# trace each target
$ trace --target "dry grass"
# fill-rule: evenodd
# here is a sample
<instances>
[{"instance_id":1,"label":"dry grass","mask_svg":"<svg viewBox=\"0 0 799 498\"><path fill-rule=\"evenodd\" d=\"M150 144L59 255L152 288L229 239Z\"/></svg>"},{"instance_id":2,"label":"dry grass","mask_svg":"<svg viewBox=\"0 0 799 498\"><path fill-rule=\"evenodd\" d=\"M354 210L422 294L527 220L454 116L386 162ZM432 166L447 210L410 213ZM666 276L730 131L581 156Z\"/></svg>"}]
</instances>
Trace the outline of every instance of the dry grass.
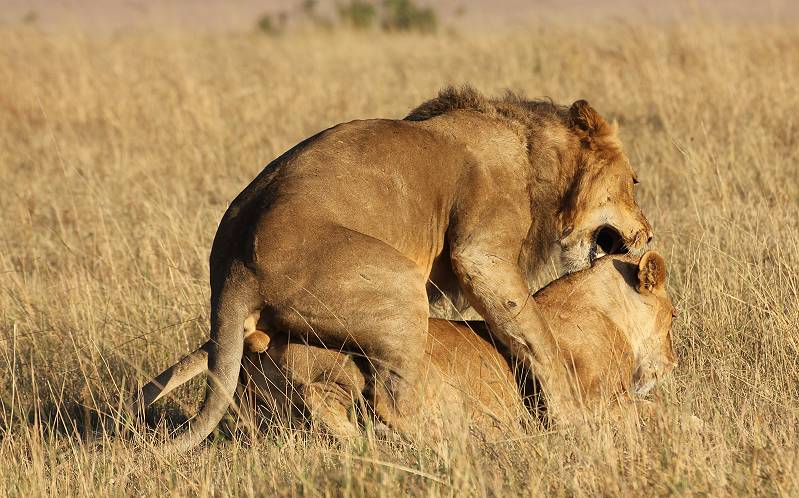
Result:
<instances>
[{"instance_id":1,"label":"dry grass","mask_svg":"<svg viewBox=\"0 0 799 498\"><path fill-rule=\"evenodd\" d=\"M0 29L0 456L0 495L364 495L534 495L799 494L799 87L799 31L796 26L727 26L704 22L675 27L626 25L533 27L523 32L475 35L405 36L299 33L276 39L252 35L143 33L109 37ZM165 367L208 335L207 258L215 228L228 203L267 162L305 136L338 122L364 117L398 117L445 84L469 81L491 94L510 87L565 103L582 96L620 123L629 154L643 181L639 199L658 233L656 244L671 265L670 287L682 312L674 330L680 368L660 392L667 407L661 419L638 432L532 433L527 439L488 445L465 439L449 441L445 453L394 442L342 448L314 436L281 428L254 441L223 438L187 457L157 454L147 445L99 435L102 445L92 451L86 442L101 429L100 420L117 420L115 407L134 382ZM680 412L694 412L706 422L700 435L684 431L677 421ZM187 403L200 399L197 383L178 397Z\"/></svg>"}]
</instances>

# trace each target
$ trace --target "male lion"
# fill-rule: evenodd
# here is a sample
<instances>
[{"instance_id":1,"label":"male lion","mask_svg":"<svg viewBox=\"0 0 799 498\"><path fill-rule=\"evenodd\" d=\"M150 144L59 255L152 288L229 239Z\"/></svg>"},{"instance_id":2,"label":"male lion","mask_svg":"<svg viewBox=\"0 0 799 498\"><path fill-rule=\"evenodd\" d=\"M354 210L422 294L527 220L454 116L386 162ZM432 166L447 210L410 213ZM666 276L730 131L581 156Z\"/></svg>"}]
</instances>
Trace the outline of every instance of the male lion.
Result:
<instances>
[{"instance_id":1,"label":"male lion","mask_svg":"<svg viewBox=\"0 0 799 498\"><path fill-rule=\"evenodd\" d=\"M549 384L548 389L557 389L561 398L571 398L580 411L568 414L574 421L605 412L620 417L649 411L651 404L643 398L676 364L671 338L671 328L675 310L665 288L665 263L659 254L649 250L638 262L629 256L609 256L598 259L594 266L561 278L534 294L544 317L557 337L561 361L569 366L568 384ZM496 347L488 330L479 322L468 323L430 319L424 359L420 367L420 409L405 426L421 428L426 435L439 436L453 430L473 429L487 436L506 437L525 419L525 384L518 385L511 359ZM309 419L333 435L347 437L359 434L351 409L361 404L369 373L363 358L311 344L277 331L257 332L246 338L238 405L248 414L254 414L253 407L263 407L279 418ZM194 357L197 374L207 366L204 358ZM191 378L183 375L180 383Z\"/></svg>"},{"instance_id":2,"label":"male lion","mask_svg":"<svg viewBox=\"0 0 799 498\"><path fill-rule=\"evenodd\" d=\"M375 411L396 429L416 407L406 392L415 387L424 351L429 312L428 281L458 303L466 301L487 321L493 335L533 369L552 373L541 380L545 387L566 375L566 365L558 365L557 345L528 289L528 276L538 269L553 242L559 244L565 268L570 272L590 265L600 244L606 252L642 247L652 236L651 228L633 198L634 174L613 128L582 99L568 107L511 96L489 101L470 88L445 90L401 120L366 120L337 125L305 140L269 164L231 204L218 227L210 257L211 309L211 342L207 349L209 372L205 403L187 430L172 441L175 448L183 451L203 441L226 412L236 388L245 335L260 321L270 330L279 330L366 355L374 366L369 389ZM553 414L567 409L567 400L547 399Z\"/></svg>"}]
</instances>

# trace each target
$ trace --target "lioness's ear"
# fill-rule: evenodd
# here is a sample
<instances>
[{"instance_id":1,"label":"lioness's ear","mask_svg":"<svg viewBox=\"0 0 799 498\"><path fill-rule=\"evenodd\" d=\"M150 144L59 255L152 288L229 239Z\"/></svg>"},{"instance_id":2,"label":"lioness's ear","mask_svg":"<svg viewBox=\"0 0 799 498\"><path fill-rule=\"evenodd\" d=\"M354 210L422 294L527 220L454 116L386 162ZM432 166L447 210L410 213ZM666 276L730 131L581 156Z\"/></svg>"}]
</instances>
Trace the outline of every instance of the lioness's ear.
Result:
<instances>
[{"instance_id":1,"label":"lioness's ear","mask_svg":"<svg viewBox=\"0 0 799 498\"><path fill-rule=\"evenodd\" d=\"M573 103L569 110L569 122L572 127L584 133L589 138L611 134L613 131L612 127L594 110L587 101L581 99Z\"/></svg>"},{"instance_id":2,"label":"lioness's ear","mask_svg":"<svg viewBox=\"0 0 799 498\"><path fill-rule=\"evenodd\" d=\"M642 257L639 263L638 278L638 291L642 293L647 292L651 292L664 287L666 278L666 270L664 258L654 251L647 251Z\"/></svg>"}]
</instances>

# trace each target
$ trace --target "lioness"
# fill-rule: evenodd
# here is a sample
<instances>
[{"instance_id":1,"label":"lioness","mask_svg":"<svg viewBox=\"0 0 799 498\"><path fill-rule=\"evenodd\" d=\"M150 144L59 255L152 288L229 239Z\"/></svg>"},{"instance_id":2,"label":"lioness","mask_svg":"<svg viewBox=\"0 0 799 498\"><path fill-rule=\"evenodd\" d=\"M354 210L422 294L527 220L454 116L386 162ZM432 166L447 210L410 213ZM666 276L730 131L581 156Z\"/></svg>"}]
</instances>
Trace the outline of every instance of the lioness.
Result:
<instances>
[{"instance_id":1,"label":"lioness","mask_svg":"<svg viewBox=\"0 0 799 498\"><path fill-rule=\"evenodd\" d=\"M366 120L340 124L307 139L269 164L231 204L218 227L210 257L211 309L211 341L207 347L209 372L205 403L187 430L173 440L174 449L185 450L203 441L224 415L236 388L245 335L254 331L256 324L365 354L375 367L370 382L372 405L381 418L397 429L416 408L409 393L417 383L427 335L429 301L439 290L456 303L469 303L487 322L494 336L534 370L549 373L541 379L545 392L558 393L546 385L561 382L568 373L557 352L557 344L528 288L528 276L536 272L553 244L559 245L564 266L569 272L589 266L601 245L605 252L641 247L652 238L652 229L634 200L635 177L614 128L582 99L569 107L511 96L490 101L471 89L448 89L411 112L404 120ZM570 398L548 400L551 413L569 412Z\"/></svg>"},{"instance_id":2,"label":"lioness","mask_svg":"<svg viewBox=\"0 0 799 498\"><path fill-rule=\"evenodd\" d=\"M600 258L593 267L559 279L534 294L543 314L556 336L562 361L570 366L569 384L550 384L547 388L560 390L560 397L574 397L574 405L587 409L570 415L575 420L600 410L623 416L625 411L650 408L643 398L655 385L658 379L672 370L676 364L671 338L671 326L675 311L665 288L665 263L660 255L650 250L638 262L627 256ZM485 434L507 435L507 430L519 425L525 408L509 360L495 347L487 330L478 322L469 324L430 319L424 360L421 372L421 409L409 426L425 428L425 432L462 428L465 424ZM264 404L278 413L294 417L306 415L336 436L352 436L359 432L350 415L354 400L360 400L368 379L364 374L364 363L347 354L304 343L274 331L267 339L257 334L249 338L243 371L243 405Z\"/></svg>"}]
</instances>

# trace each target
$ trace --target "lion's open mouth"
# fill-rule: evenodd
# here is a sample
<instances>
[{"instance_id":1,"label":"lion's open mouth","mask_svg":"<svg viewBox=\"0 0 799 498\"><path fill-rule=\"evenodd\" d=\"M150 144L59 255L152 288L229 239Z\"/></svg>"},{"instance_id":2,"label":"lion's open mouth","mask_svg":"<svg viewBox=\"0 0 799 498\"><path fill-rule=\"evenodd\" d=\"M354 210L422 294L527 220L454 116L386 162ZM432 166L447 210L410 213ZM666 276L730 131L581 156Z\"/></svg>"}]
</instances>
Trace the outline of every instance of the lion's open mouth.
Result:
<instances>
[{"instance_id":1,"label":"lion's open mouth","mask_svg":"<svg viewBox=\"0 0 799 498\"><path fill-rule=\"evenodd\" d=\"M615 228L610 225L603 225L594 232L589 258L592 264L596 259L608 254L625 254L627 250L622 236Z\"/></svg>"}]
</instances>

